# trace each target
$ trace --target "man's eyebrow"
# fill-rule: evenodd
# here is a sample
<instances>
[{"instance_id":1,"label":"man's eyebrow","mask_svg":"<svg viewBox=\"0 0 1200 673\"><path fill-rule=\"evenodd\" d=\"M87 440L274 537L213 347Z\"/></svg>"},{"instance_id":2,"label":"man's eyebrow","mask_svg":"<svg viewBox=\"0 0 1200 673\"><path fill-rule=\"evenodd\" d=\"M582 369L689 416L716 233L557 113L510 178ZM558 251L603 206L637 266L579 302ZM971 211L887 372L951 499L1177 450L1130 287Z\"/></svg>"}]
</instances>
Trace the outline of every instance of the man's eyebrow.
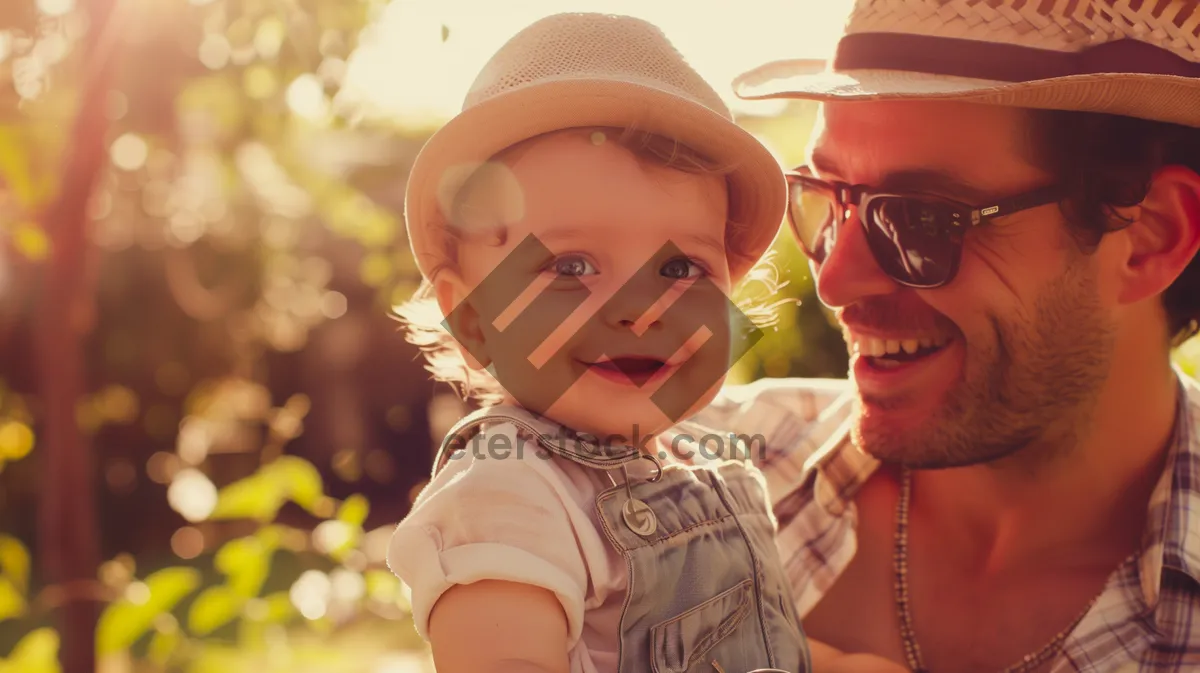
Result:
<instances>
[{"instance_id":1,"label":"man's eyebrow","mask_svg":"<svg viewBox=\"0 0 1200 673\"><path fill-rule=\"evenodd\" d=\"M936 169L914 168L900 170L889 173L877 184L870 185L874 190L927 193L963 201L971 205L984 205L994 199L993 195L956 177L952 173ZM843 176L836 162L829 156L816 150L812 155L808 165L816 173L826 175Z\"/></svg>"},{"instance_id":2,"label":"man's eyebrow","mask_svg":"<svg viewBox=\"0 0 1200 673\"><path fill-rule=\"evenodd\" d=\"M965 202L975 206L987 205L995 197L988 192L963 181L949 173L934 169L906 169L887 174L876 188L880 190L931 193Z\"/></svg>"}]
</instances>

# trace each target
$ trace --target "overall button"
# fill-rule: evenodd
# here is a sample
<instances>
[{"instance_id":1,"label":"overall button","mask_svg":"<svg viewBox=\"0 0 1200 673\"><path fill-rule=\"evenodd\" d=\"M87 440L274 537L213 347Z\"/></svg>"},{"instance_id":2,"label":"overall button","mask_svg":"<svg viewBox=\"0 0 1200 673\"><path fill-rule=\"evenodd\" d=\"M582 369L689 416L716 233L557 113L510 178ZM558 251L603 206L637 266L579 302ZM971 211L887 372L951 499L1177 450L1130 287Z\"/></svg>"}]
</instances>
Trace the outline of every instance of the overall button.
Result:
<instances>
[{"instance_id":1,"label":"overall button","mask_svg":"<svg viewBox=\"0 0 1200 673\"><path fill-rule=\"evenodd\" d=\"M625 523L634 533L644 537L652 535L657 530L657 521L652 509L645 503L639 500L630 498L623 506L622 512Z\"/></svg>"}]
</instances>

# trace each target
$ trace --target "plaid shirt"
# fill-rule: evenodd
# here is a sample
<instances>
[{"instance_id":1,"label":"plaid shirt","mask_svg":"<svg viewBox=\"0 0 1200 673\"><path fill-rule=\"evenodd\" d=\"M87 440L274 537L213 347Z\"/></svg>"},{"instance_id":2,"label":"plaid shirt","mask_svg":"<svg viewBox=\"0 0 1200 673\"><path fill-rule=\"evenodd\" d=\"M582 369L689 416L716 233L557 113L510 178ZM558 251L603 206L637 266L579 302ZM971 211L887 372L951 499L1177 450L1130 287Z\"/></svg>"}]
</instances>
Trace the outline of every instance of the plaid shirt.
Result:
<instances>
[{"instance_id":1,"label":"plaid shirt","mask_svg":"<svg viewBox=\"0 0 1200 673\"><path fill-rule=\"evenodd\" d=\"M855 534L852 499L879 463L854 448L848 437L855 399L847 380L805 379L763 379L747 385L727 387L713 404L693 419L700 424L762 440L762 446L749 446L751 455L764 471L780 526L778 544L802 617L818 602L852 560ZM1095 605L1073 631L1051 668L1052 673L1102 673L1200 671L1200 384L1178 371L1181 395L1175 435L1166 468L1152 494L1141 555L1117 569Z\"/></svg>"}]
</instances>

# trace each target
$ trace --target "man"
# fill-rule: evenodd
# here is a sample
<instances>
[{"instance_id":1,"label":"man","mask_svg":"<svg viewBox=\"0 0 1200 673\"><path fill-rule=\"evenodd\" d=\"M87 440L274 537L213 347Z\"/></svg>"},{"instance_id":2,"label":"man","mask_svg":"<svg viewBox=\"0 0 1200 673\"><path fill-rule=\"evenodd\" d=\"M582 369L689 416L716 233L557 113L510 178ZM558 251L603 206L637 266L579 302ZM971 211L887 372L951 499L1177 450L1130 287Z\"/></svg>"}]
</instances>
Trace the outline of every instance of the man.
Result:
<instances>
[{"instance_id":1,"label":"man","mask_svg":"<svg viewBox=\"0 0 1200 673\"><path fill-rule=\"evenodd\" d=\"M781 528L780 545L808 635L844 651L874 654L915 669L944 673L1010 671L1200 671L1200 385L1171 367L1171 348L1198 330L1200 294L1200 3L1176 0L859 0L828 71L816 72L800 61L768 64L739 78L734 87L743 98L806 98L823 102L807 165L791 176L791 229L809 256L819 298L835 311L852 353L850 381L765 380L730 390L697 418L704 424L767 438L763 460Z\"/></svg>"}]
</instances>

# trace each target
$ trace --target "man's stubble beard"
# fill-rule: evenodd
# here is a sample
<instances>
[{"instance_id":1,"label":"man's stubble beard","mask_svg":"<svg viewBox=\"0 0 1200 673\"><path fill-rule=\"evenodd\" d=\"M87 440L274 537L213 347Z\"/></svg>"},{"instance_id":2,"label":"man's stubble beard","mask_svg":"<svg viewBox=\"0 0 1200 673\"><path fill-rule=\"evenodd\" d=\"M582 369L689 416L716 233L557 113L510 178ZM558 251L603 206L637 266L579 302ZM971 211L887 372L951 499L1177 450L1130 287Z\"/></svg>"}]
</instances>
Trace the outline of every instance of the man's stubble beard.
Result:
<instances>
[{"instance_id":1,"label":"man's stubble beard","mask_svg":"<svg viewBox=\"0 0 1200 673\"><path fill-rule=\"evenodd\" d=\"M916 469L941 469L991 463L1011 458L1033 467L1069 452L1077 442L1081 427L1087 424L1099 392L1110 370L1115 330L1106 320L1095 297L1095 279L1084 258L1078 258L1039 297L1031 317L1021 314L1009 319L991 318L995 339L990 348L967 343L966 377L947 392L935 415L912 430L901 432L874 424L861 414L852 429L852 440L862 451L884 462L904 465ZM894 403L903 407L904 399Z\"/></svg>"}]
</instances>

